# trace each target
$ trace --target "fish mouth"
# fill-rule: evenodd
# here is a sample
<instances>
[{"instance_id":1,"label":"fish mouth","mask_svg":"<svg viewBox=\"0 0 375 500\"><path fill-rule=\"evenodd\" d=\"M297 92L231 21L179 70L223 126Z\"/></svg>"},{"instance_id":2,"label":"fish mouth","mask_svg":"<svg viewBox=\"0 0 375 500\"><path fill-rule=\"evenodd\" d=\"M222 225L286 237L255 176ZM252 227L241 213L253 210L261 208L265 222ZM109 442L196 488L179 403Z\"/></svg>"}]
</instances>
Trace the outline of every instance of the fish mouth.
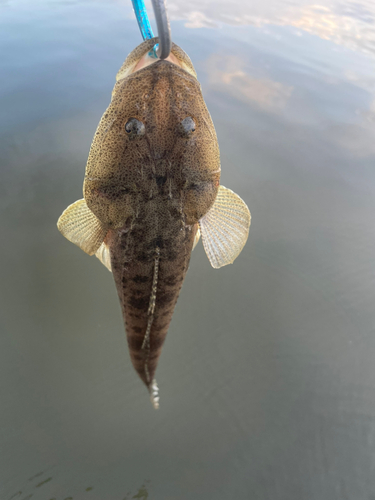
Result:
<instances>
[{"instance_id":1,"label":"fish mouth","mask_svg":"<svg viewBox=\"0 0 375 500\"><path fill-rule=\"evenodd\" d=\"M150 56L149 54L152 49L159 41L158 37L154 37L154 38L146 40L134 49L128 56L116 76L116 80L117 82L136 72L160 61L161 59ZM194 67L189 57L180 47L173 43L172 44L171 53L165 60L179 67L187 72L196 79L197 77Z\"/></svg>"},{"instance_id":2,"label":"fish mouth","mask_svg":"<svg viewBox=\"0 0 375 500\"><path fill-rule=\"evenodd\" d=\"M135 66L133 70L132 70L130 74L132 74L152 64L154 64L161 60L158 58L156 58L152 56L151 57L149 52L146 52L141 58ZM164 60L172 63L180 67L182 67L181 63L180 62L173 53L172 51L169 56L165 59Z\"/></svg>"}]
</instances>

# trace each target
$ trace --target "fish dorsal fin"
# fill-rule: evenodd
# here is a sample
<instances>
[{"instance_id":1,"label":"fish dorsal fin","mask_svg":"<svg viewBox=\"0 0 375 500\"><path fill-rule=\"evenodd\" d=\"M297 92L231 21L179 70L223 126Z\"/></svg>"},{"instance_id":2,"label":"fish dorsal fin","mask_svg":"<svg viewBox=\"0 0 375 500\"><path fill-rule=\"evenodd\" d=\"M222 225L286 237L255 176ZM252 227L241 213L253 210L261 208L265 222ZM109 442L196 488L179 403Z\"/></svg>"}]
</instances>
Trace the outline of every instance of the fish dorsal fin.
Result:
<instances>
[{"instance_id":1,"label":"fish dorsal fin","mask_svg":"<svg viewBox=\"0 0 375 500\"><path fill-rule=\"evenodd\" d=\"M110 272L112 272L111 263L111 259L108 244L107 246L105 242L103 242L100 246L98 250L96 251L95 255Z\"/></svg>"},{"instance_id":2,"label":"fish dorsal fin","mask_svg":"<svg viewBox=\"0 0 375 500\"><path fill-rule=\"evenodd\" d=\"M100 247L105 237L108 230L91 211L83 198L70 205L62 214L58 220L57 225L58 229L67 239L81 248L85 252L90 255L93 255Z\"/></svg>"},{"instance_id":3,"label":"fish dorsal fin","mask_svg":"<svg viewBox=\"0 0 375 500\"><path fill-rule=\"evenodd\" d=\"M207 213L199 222L203 245L210 262L214 268L219 268L232 263L241 252L247 240L251 220L251 216L248 208L244 201L230 189L220 186L214 204Z\"/></svg>"}]
</instances>

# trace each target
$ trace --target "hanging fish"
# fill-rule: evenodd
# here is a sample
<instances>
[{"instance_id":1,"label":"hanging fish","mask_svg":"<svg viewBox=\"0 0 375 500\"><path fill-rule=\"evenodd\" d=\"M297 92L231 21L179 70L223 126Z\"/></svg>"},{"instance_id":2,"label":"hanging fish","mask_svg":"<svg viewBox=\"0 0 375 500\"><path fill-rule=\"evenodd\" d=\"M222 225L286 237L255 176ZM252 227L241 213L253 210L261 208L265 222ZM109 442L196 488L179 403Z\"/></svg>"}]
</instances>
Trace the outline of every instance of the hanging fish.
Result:
<instances>
[{"instance_id":1,"label":"hanging fish","mask_svg":"<svg viewBox=\"0 0 375 500\"><path fill-rule=\"evenodd\" d=\"M188 268L191 252L201 236L206 253L212 266L216 268L232 263L241 251L247 240L251 216L245 202L229 189L220 185L220 163L219 150L215 129L203 98L196 73L190 59L182 49L173 43L170 56L164 61L150 57L149 52L158 40L154 38L145 41L130 53L117 75L111 102L100 122L94 137L86 168L83 190L84 198L70 205L59 218L57 225L60 232L89 255L96 255L113 274L124 317L131 360L136 371L149 390L154 407L158 407L159 397L154 375L178 296Z\"/></svg>"}]
</instances>

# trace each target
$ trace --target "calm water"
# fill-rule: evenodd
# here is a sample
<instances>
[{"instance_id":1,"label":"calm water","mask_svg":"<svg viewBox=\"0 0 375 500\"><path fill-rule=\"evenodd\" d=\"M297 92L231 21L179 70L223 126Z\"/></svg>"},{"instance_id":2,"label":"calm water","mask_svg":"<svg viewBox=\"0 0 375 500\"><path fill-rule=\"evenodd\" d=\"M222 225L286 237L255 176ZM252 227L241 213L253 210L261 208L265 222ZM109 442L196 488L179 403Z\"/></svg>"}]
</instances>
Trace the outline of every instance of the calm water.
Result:
<instances>
[{"instance_id":1,"label":"calm water","mask_svg":"<svg viewBox=\"0 0 375 500\"><path fill-rule=\"evenodd\" d=\"M129 1L0 0L0 141L1 171L0 326L0 500L127 500L133 498L156 500L375 500L375 35L375 3L371 0L310 2L268 0L264 6L254 1L169 0L173 40L189 53L195 65L219 137L222 159L222 183L246 199L253 217L248 243L235 264L219 270L212 269L200 244L195 251L159 364L157 378L161 391L161 408L156 412L130 363L120 310L112 276L95 258L90 258L58 234L55 221L66 206L81 197L84 169L93 133L109 101L115 75L126 56L141 40Z\"/></svg>"}]
</instances>

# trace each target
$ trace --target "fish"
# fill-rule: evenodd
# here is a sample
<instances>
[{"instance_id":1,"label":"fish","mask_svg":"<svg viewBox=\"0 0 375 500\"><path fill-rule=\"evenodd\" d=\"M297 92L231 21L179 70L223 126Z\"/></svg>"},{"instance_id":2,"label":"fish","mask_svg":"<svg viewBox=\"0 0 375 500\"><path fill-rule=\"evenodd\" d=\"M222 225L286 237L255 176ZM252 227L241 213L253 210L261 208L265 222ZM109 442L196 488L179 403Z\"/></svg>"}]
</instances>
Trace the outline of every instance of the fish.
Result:
<instances>
[{"instance_id":1,"label":"fish","mask_svg":"<svg viewBox=\"0 0 375 500\"><path fill-rule=\"evenodd\" d=\"M189 264L191 253L201 237L205 251L212 266L216 268L232 263L240 253L248 238L251 216L247 205L238 195L220 184L221 165L218 141L213 123L205 103L195 69L188 55L174 43L167 59L161 60L151 56L150 51L158 41L157 37L143 42L130 53L118 72L110 104L101 119L94 136L86 167L83 188L83 198L70 205L57 220L59 232L89 255L94 255L112 272L123 315L131 361L135 370L148 389L154 407L159 408L159 392L155 377L156 368L177 301Z\"/></svg>"}]
</instances>

